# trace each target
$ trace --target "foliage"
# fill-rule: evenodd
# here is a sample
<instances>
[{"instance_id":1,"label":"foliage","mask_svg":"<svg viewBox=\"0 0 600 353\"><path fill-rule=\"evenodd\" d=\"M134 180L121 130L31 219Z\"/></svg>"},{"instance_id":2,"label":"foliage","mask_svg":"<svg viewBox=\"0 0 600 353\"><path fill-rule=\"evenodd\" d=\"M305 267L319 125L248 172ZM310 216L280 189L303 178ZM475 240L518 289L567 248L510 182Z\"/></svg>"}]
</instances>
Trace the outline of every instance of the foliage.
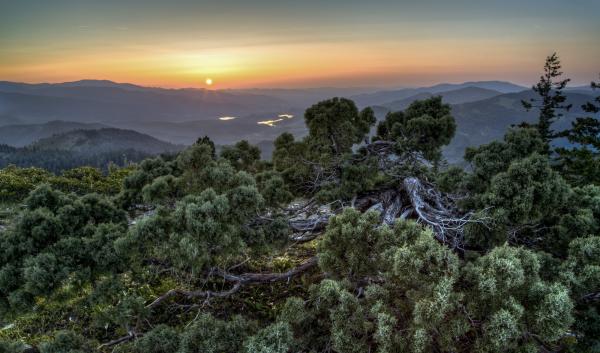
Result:
<instances>
[{"instance_id":1,"label":"foliage","mask_svg":"<svg viewBox=\"0 0 600 353\"><path fill-rule=\"evenodd\" d=\"M207 136L176 155L150 158L126 169L111 167L108 174L86 166L55 175L42 169L10 167L0 171L0 186L6 201L23 201L23 209L0 235L0 304L4 329L0 330L0 353L24 350L22 342L35 346L42 352L88 352L109 341L100 351L167 353L218 352L275 353L304 352L536 352L541 351L596 352L600 344L600 293L600 195L595 168L569 167L547 151L549 127L562 103L546 85L556 88L556 61L537 89L551 99L537 127L515 127L502 140L466 150L467 167L450 166L439 172L441 148L454 136L455 121L439 97L415 102L403 112L390 113L379 125L372 144L365 140L375 120L371 109L359 111L351 100L336 98L315 104L304 115L310 133L299 141L287 132L277 138L272 162L260 161L260 151L244 140L217 153ZM408 178L422 181L425 206L443 208L447 200L466 219L465 238L457 247L449 247L414 209L418 204L404 185ZM595 152L594 121L579 119L565 136ZM393 203L392 198L403 199L402 218L385 225L376 205ZM572 155L582 166L586 159Z\"/></svg>"},{"instance_id":2,"label":"foliage","mask_svg":"<svg viewBox=\"0 0 600 353\"><path fill-rule=\"evenodd\" d=\"M90 343L83 337L77 334L70 331L62 331L57 333L55 337L52 341L42 344L40 348L40 353L85 353L89 352L93 349Z\"/></svg>"},{"instance_id":3,"label":"foliage","mask_svg":"<svg viewBox=\"0 0 600 353\"><path fill-rule=\"evenodd\" d=\"M221 157L229 161L231 165L238 170L252 171L256 171L256 165L259 161L261 152L259 148L250 144L245 140L237 142L234 146L224 146L221 152Z\"/></svg>"},{"instance_id":4,"label":"foliage","mask_svg":"<svg viewBox=\"0 0 600 353\"><path fill-rule=\"evenodd\" d=\"M273 162L275 170L281 173L284 180L296 194L309 193L313 194L323 189L329 189L325 192L332 198L338 196L339 190L332 191L332 184L341 177L343 168L347 175L351 170L346 163L350 161L353 145L366 141L366 137L376 120L372 109L366 108L359 112L354 103L350 100L343 98L334 98L317 103L305 111L305 121L310 134L301 141L296 141L291 134L285 133L279 136L274 143ZM326 199L329 197L320 197Z\"/></svg>"},{"instance_id":5,"label":"foliage","mask_svg":"<svg viewBox=\"0 0 600 353\"><path fill-rule=\"evenodd\" d=\"M309 131L309 144L319 152L338 156L350 152L352 145L363 141L370 128L375 122L375 117L372 109L367 108L359 112L353 101L343 98L335 98L320 102L307 109L305 113L305 121Z\"/></svg>"},{"instance_id":6,"label":"foliage","mask_svg":"<svg viewBox=\"0 0 600 353\"><path fill-rule=\"evenodd\" d=\"M573 184L581 186L590 183L598 185L600 181L598 177L600 173L600 120L597 115L600 111L600 96L597 96L593 102L589 102L582 107L584 111L591 115L584 117L579 117L573 122L571 128L561 132L556 136L566 138L573 145L570 147L562 147L556 149L558 156L559 169L562 175ZM592 81L591 86L594 90L600 87Z\"/></svg>"},{"instance_id":7,"label":"foliage","mask_svg":"<svg viewBox=\"0 0 600 353\"><path fill-rule=\"evenodd\" d=\"M111 243L124 229L126 222L125 214L105 198L96 194L90 194L80 197L54 190L47 185L42 185L33 191L25 201L27 208L18 219L14 228L0 238L1 246L0 290L3 299L1 304L4 311L11 309L23 310L33 303L36 296L47 295L67 281L75 283L95 277L104 272L117 270L122 263L115 255Z\"/></svg>"},{"instance_id":8,"label":"foliage","mask_svg":"<svg viewBox=\"0 0 600 353\"><path fill-rule=\"evenodd\" d=\"M319 259L320 266L325 272L329 273L335 278L361 278L365 273L372 272L375 266L374 260L371 256L382 235L376 228L379 222L379 214L375 212L366 213L362 215L356 210L349 208L344 213L339 216L334 218L329 225L328 229L319 245L320 254Z\"/></svg>"},{"instance_id":9,"label":"foliage","mask_svg":"<svg viewBox=\"0 0 600 353\"><path fill-rule=\"evenodd\" d=\"M550 150L549 142L555 137L555 133L552 129L552 124L564 114L556 111L568 111L572 106L566 103L566 96L562 93L571 79L559 79L564 74L561 70L562 66L558 54L554 53L547 57L544 67L544 73L537 84L533 86L532 90L540 96L539 100L533 99L529 101L522 101L523 106L528 110L534 107L538 109L540 113L536 127L545 143L546 153Z\"/></svg>"},{"instance_id":10,"label":"foliage","mask_svg":"<svg viewBox=\"0 0 600 353\"><path fill-rule=\"evenodd\" d=\"M50 184L55 188L65 192L73 192L79 194L83 194L95 192L105 194L117 194L121 189L121 184L123 180L133 169L133 167L121 168L114 166L110 167L107 175L103 174L99 169L91 167L82 167L66 170L61 175L57 176L44 169L35 167L21 168L12 165L0 170L0 200L12 202L23 200L30 192L38 186L44 183Z\"/></svg>"},{"instance_id":11,"label":"foliage","mask_svg":"<svg viewBox=\"0 0 600 353\"><path fill-rule=\"evenodd\" d=\"M238 352L242 351L244 338L247 334L250 328L248 322L241 317L237 316L228 321L219 320L207 314L203 314L190 325L181 335L179 353L187 353L204 352L208 353L231 352Z\"/></svg>"},{"instance_id":12,"label":"foliage","mask_svg":"<svg viewBox=\"0 0 600 353\"><path fill-rule=\"evenodd\" d=\"M497 174L507 170L511 162L518 159L524 158L534 153L539 153L543 152L544 146L543 141L537 131L531 128L516 128L508 131L502 142L496 141L474 148L468 148L465 153L465 160L471 163L472 173L466 177L466 184L464 187L476 194L486 190L490 185L492 178Z\"/></svg>"},{"instance_id":13,"label":"foliage","mask_svg":"<svg viewBox=\"0 0 600 353\"><path fill-rule=\"evenodd\" d=\"M414 101L405 111L393 112L388 113L384 121L380 122L377 128L377 134L376 139L394 141L398 150L403 152L410 151L422 152L426 159L438 162L441 158L441 147L450 143L456 131L456 124L451 114L449 104L443 104L441 95L427 99Z\"/></svg>"},{"instance_id":14,"label":"foliage","mask_svg":"<svg viewBox=\"0 0 600 353\"><path fill-rule=\"evenodd\" d=\"M26 148L22 148L10 153L0 153L0 168L4 168L13 165L23 168L37 167L45 169L53 173L59 174L66 170L76 168L82 166L88 166L100 169L106 172L111 164L115 164L122 167L126 167L133 163L141 161L146 158L152 156L152 154L131 149L107 151L94 154L83 152L64 150L39 150Z\"/></svg>"},{"instance_id":15,"label":"foliage","mask_svg":"<svg viewBox=\"0 0 600 353\"><path fill-rule=\"evenodd\" d=\"M498 217L504 217L506 222L510 224L520 223L525 224L537 223L548 213L558 208L565 203L569 192L569 188L560 175L551 169L547 159L536 153L528 157L511 163L506 171L498 173L492 178L490 187L484 195L485 203L493 208Z\"/></svg>"},{"instance_id":16,"label":"foliage","mask_svg":"<svg viewBox=\"0 0 600 353\"><path fill-rule=\"evenodd\" d=\"M178 351L179 343L179 334L175 329L166 325L158 325L138 340L135 343L134 348L135 352L144 353L169 353Z\"/></svg>"}]
</instances>

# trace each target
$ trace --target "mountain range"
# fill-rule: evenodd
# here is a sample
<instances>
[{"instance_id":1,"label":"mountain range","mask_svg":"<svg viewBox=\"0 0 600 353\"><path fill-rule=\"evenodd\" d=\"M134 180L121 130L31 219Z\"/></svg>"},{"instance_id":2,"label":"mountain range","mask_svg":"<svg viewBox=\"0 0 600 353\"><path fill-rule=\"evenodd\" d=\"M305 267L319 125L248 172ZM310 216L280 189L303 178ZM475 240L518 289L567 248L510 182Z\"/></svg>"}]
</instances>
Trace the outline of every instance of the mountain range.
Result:
<instances>
[{"instance_id":1,"label":"mountain range","mask_svg":"<svg viewBox=\"0 0 600 353\"><path fill-rule=\"evenodd\" d=\"M64 133L75 130L90 130L106 128L109 126L98 123L84 123L65 121L57 120L39 124L21 124L0 126L0 139L1 143L16 147L23 147L41 139L47 138L51 136Z\"/></svg>"},{"instance_id":2,"label":"mountain range","mask_svg":"<svg viewBox=\"0 0 600 353\"><path fill-rule=\"evenodd\" d=\"M132 130L128 130L112 128L102 128L100 129L79 129L53 135L49 137L43 138L27 146L28 149L40 151L41 150L61 150L89 154L96 154L115 151L126 150L134 150L150 154L172 153L181 150L184 146L178 146Z\"/></svg>"},{"instance_id":3,"label":"mountain range","mask_svg":"<svg viewBox=\"0 0 600 353\"><path fill-rule=\"evenodd\" d=\"M235 89L221 90L157 88L95 80L81 81L57 84L29 84L0 81L0 143L18 147L26 146L50 136L76 130L79 137L92 138L89 134L81 131L114 128L132 130L172 144L192 144L198 137L207 135L219 145L231 144L243 138L266 147L262 157L270 157L269 143L283 132L288 131L299 137L307 133L302 116L305 109L318 101L336 96L344 96L354 100L360 109L371 105L380 121L390 111L404 110L414 100L441 95L444 101L450 104L458 125L456 137L445 150L446 157L452 162L460 161L465 147L489 142L502 137L507 128L522 121L534 121L537 113L524 111L520 102L533 96L533 92L528 88L508 82L496 81L467 82L458 84L442 84L426 87L381 90L374 88L340 88L332 87L301 89ZM556 125L566 127L573 118L581 114L579 106L592 98L593 91L586 87L573 87L566 91L569 101L575 107ZM152 152L173 150L163 145Z\"/></svg>"},{"instance_id":4,"label":"mountain range","mask_svg":"<svg viewBox=\"0 0 600 353\"><path fill-rule=\"evenodd\" d=\"M0 146L0 168L13 164L22 167L42 167L51 171L58 173L68 169L84 165L97 167L106 170L111 163L125 165L131 162L136 162L148 157L159 154L169 154L181 150L184 146L172 144L135 131L104 127L97 129L75 129L45 137L23 147L13 147L4 144ZM37 129L41 132L69 128L74 128L82 124L73 124L62 122L52 122L43 125L46 129ZM87 128L92 128L96 126L91 125L82 125Z\"/></svg>"}]
</instances>

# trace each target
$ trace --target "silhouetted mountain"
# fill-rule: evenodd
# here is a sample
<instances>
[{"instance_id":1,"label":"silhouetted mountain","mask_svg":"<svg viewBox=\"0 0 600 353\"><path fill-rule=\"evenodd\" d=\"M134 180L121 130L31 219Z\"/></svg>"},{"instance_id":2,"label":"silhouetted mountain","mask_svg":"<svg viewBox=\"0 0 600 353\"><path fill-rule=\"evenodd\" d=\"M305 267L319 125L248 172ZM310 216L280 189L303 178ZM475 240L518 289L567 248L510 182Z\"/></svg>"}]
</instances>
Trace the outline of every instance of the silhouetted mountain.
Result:
<instances>
[{"instance_id":1,"label":"silhouetted mountain","mask_svg":"<svg viewBox=\"0 0 600 353\"><path fill-rule=\"evenodd\" d=\"M534 92L529 90L521 92L505 94L474 102L452 105L452 113L457 123L457 132L452 142L445 150L446 157L452 162L457 162L463 157L465 148L469 146L475 146L501 139L511 125L517 125L523 121L533 123L537 121L540 112L533 110L528 112L522 107L521 100L527 100L536 96ZM582 115L581 105L593 98L589 95L567 92L567 102L573 104L572 109L561 119L552 126L554 130L559 131L568 128L575 117Z\"/></svg>"},{"instance_id":2,"label":"silhouetted mountain","mask_svg":"<svg viewBox=\"0 0 600 353\"><path fill-rule=\"evenodd\" d=\"M0 91L11 92L18 92L23 93L28 92L32 92L61 87L95 87L114 88L138 90L144 90L147 88L129 83L118 83L107 80L102 80L84 79L78 81L59 83L48 83L32 84L15 82L5 81L0 81Z\"/></svg>"},{"instance_id":3,"label":"silhouetted mountain","mask_svg":"<svg viewBox=\"0 0 600 353\"><path fill-rule=\"evenodd\" d=\"M44 138L74 130L89 130L105 128L109 126L96 123L89 124L56 120L42 124L9 125L0 127L0 144L5 144L17 147L22 147Z\"/></svg>"},{"instance_id":4,"label":"silhouetted mountain","mask_svg":"<svg viewBox=\"0 0 600 353\"><path fill-rule=\"evenodd\" d=\"M348 97L360 94L372 92L379 90L375 88L353 87L348 88L340 87L321 87L319 88L293 89L247 89L225 90L228 92L251 94L264 95L276 98L286 102L291 107L305 109L320 101L334 97Z\"/></svg>"},{"instance_id":5,"label":"silhouetted mountain","mask_svg":"<svg viewBox=\"0 0 600 353\"><path fill-rule=\"evenodd\" d=\"M516 93L498 94L488 90L467 88L442 93L446 100L451 99L455 102L468 98L464 93L472 92L493 95L493 97L472 102L452 104L452 110L458 125L457 133L451 144L445 151L446 157L452 162L460 161L467 146L483 144L502 137L508 128L523 121L534 122L537 118L538 112L525 112L520 100L532 98L535 94L529 90ZM283 132L290 132L299 137L306 135L307 131L304 124L303 111L299 109L292 111L294 118L282 120L271 126L258 123L262 121L278 119L276 113L250 115L223 121L218 119L175 123L165 122L153 122L141 124L132 123L120 124L119 127L133 129L167 141L190 144L199 136L209 135L217 144L225 145L234 143L241 139L246 139L252 143L259 143L264 147ZM567 92L568 99L574 106L572 110L566 117L556 124L556 129L567 128L574 117L581 114L580 105L591 99L593 96L572 92ZM372 106L378 120L382 120L388 111L405 109L412 101L429 97L433 94L426 92L407 98L397 106ZM268 158L270 150L265 150L264 156Z\"/></svg>"},{"instance_id":6,"label":"silhouetted mountain","mask_svg":"<svg viewBox=\"0 0 600 353\"><path fill-rule=\"evenodd\" d=\"M360 106L384 105L396 101L403 100L412 96L422 93L438 94L444 92L463 89L469 87L495 91L501 93L518 92L528 89L508 82L496 81L482 81L480 82L467 82L459 84L439 84L434 86L426 87L379 91L374 93L362 94L350 97Z\"/></svg>"},{"instance_id":7,"label":"silhouetted mountain","mask_svg":"<svg viewBox=\"0 0 600 353\"><path fill-rule=\"evenodd\" d=\"M29 145L26 148L39 151L50 150L59 150L90 154L129 149L151 154L158 154L168 152L175 152L181 150L182 146L175 145L135 131L112 128L104 128L95 130L76 130L54 135L40 140Z\"/></svg>"},{"instance_id":8,"label":"silhouetted mountain","mask_svg":"<svg viewBox=\"0 0 600 353\"><path fill-rule=\"evenodd\" d=\"M0 129L0 142L20 147L35 139L58 133L91 127L84 124L80 126L74 124L107 122L112 127L134 130L161 140L177 144L191 144L200 136L209 135L217 145L231 144L243 139L265 146L283 132L290 132L300 138L307 133L303 117L304 110L317 101L331 97L361 93L350 97L361 107L372 106L379 121L391 110L403 110L414 100L427 98L433 95L443 95L444 101L451 104L458 126L457 134L451 146L446 149L446 156L452 161L460 160L466 146L483 144L502 137L507 128L522 121L534 122L537 112L525 112L519 101L534 96L531 90L508 82L490 81L443 84L428 87L372 92L367 88L262 89L232 90L163 89L95 80L83 80L61 84L28 84L0 82L0 126L21 122L20 126L8 126ZM139 136L117 136L112 135L94 140L92 136L81 136L81 145L89 149L107 150L138 149L140 145L121 144L124 140L140 140ZM557 125L556 129L566 128L583 103L591 99L591 91L582 86L567 90L569 100L574 106L573 111ZM63 136L63 140L48 140L43 146L65 146L70 149L80 145L73 140L84 132ZM157 148L142 148L143 153L157 153L176 149L164 145ZM22 124L29 122L46 122L57 119L73 121L77 123L58 122L35 126ZM141 145L156 146L155 142L145 141Z\"/></svg>"},{"instance_id":9,"label":"silhouetted mountain","mask_svg":"<svg viewBox=\"0 0 600 353\"><path fill-rule=\"evenodd\" d=\"M414 100L426 99L436 95L442 96L445 103L454 104L458 104L477 101L497 96L502 94L501 92L483 88L469 86L464 88L442 92L435 93L427 92L422 92L404 99L399 100L387 103L382 105L393 111L402 110L406 109Z\"/></svg>"},{"instance_id":10,"label":"silhouetted mountain","mask_svg":"<svg viewBox=\"0 0 600 353\"><path fill-rule=\"evenodd\" d=\"M80 166L92 166L106 170L111 163L123 166L157 154L172 153L180 150L183 146L174 145L134 131L108 128L93 130L75 130L51 136L40 140L25 147L17 148L5 145L0 145L0 169L12 164L22 167L40 167L58 173L64 170Z\"/></svg>"},{"instance_id":11,"label":"silhouetted mountain","mask_svg":"<svg viewBox=\"0 0 600 353\"><path fill-rule=\"evenodd\" d=\"M289 104L279 99L262 95L198 89L175 89L149 88L126 84L119 84L108 81L96 81L86 80L72 83L52 84L28 84L5 82L0 82L0 116L5 120L12 119L12 123L16 120L25 123L41 123L53 120L68 120L80 122L151 121L182 121L210 119L228 115L243 115L276 111L285 111Z\"/></svg>"},{"instance_id":12,"label":"silhouetted mountain","mask_svg":"<svg viewBox=\"0 0 600 353\"><path fill-rule=\"evenodd\" d=\"M169 142L185 144L192 144L198 137L207 135L216 143L222 145L232 144L242 139L255 143L264 140L273 140L280 134L287 131L297 136L303 136L306 132L302 109L286 111L286 118L280 118L277 112L245 115L237 117L227 117L226 121L217 118L208 120L199 120L183 122L170 122L158 121L146 122L142 124L134 122L119 122L114 124L117 128L132 129ZM275 121L270 125L266 125L270 121Z\"/></svg>"},{"instance_id":13,"label":"silhouetted mountain","mask_svg":"<svg viewBox=\"0 0 600 353\"><path fill-rule=\"evenodd\" d=\"M513 93L522 91L528 89L529 87L522 86L514 84L510 82L502 81L472 81L456 84L443 83L429 87L427 90L433 93L445 92L447 91L470 87L474 87L496 91L503 93Z\"/></svg>"}]
</instances>

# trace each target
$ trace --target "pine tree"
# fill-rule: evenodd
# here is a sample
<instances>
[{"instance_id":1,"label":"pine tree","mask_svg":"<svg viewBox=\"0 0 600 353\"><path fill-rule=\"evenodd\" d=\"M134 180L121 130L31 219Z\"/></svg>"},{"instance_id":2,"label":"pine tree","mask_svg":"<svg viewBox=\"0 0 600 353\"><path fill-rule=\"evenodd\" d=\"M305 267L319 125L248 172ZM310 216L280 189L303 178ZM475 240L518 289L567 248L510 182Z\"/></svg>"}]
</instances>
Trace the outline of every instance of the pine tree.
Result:
<instances>
[{"instance_id":1,"label":"pine tree","mask_svg":"<svg viewBox=\"0 0 600 353\"><path fill-rule=\"evenodd\" d=\"M552 129L552 125L556 120L561 118L564 114L559 111L567 111L571 108L571 104L565 104L566 96L562 93L571 79L560 79L563 74L561 70L562 66L558 54L554 53L547 57L544 67L544 74L540 77L540 81L532 87L533 91L540 97L537 99L533 98L528 101L522 100L522 104L528 111L535 107L540 111L538 121L535 125L547 145L546 149L549 154L550 151L549 143L556 135Z\"/></svg>"}]
</instances>

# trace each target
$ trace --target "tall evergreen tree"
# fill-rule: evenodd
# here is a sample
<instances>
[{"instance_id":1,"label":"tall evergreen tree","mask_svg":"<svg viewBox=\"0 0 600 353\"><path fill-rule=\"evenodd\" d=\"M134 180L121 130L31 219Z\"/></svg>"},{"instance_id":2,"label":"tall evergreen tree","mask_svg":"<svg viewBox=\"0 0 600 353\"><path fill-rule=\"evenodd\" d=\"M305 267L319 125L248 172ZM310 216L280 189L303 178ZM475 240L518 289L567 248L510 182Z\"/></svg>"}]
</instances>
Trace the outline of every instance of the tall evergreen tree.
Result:
<instances>
[{"instance_id":1,"label":"tall evergreen tree","mask_svg":"<svg viewBox=\"0 0 600 353\"><path fill-rule=\"evenodd\" d=\"M535 125L536 126L547 145L547 152L550 152L549 142L556 136L552 128L552 124L564 114L560 111L567 111L571 108L571 104L566 104L566 97L563 92L570 80L569 78L562 79L563 72L561 70L562 66L558 54L554 53L547 57L544 67L544 74L540 77L540 81L532 87L533 91L540 97L537 99L533 98L528 101L522 100L522 104L528 111L535 107L540 111L538 121Z\"/></svg>"}]
</instances>

